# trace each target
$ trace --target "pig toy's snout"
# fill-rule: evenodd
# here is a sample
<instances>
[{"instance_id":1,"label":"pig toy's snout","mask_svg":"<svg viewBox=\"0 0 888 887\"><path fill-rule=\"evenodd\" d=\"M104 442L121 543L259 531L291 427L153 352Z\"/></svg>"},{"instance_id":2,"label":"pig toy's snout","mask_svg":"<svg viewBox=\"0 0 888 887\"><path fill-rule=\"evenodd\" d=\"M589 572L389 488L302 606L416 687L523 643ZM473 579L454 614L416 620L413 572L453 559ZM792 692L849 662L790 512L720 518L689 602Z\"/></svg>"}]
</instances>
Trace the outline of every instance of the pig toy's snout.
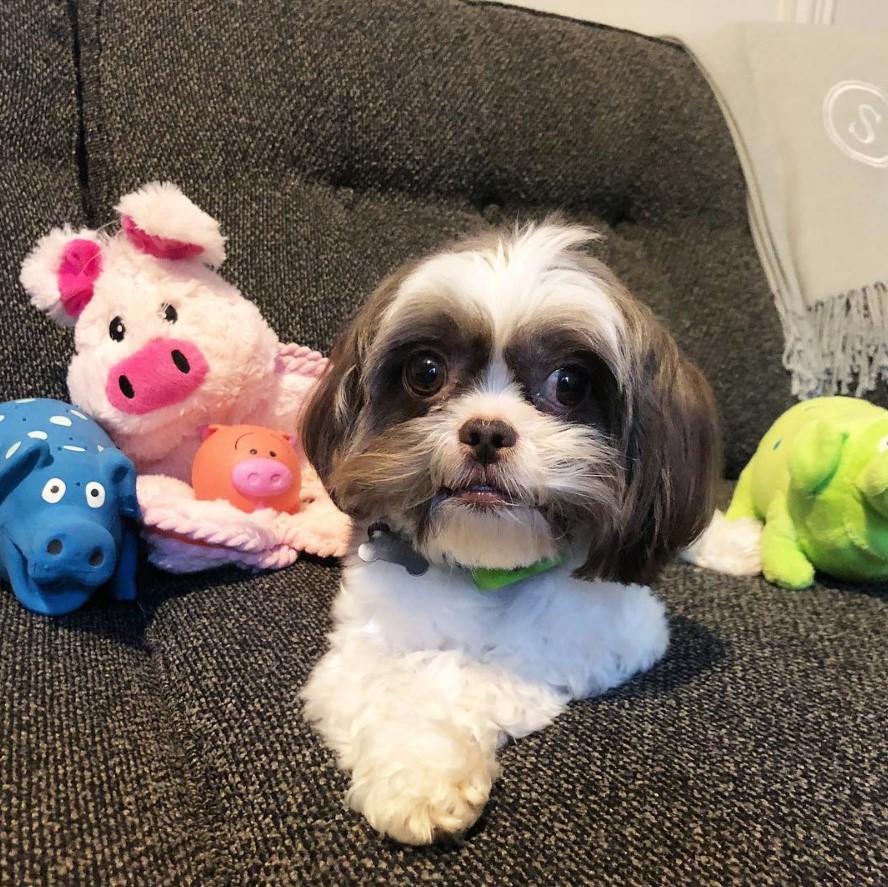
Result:
<instances>
[{"instance_id":1,"label":"pig toy's snout","mask_svg":"<svg viewBox=\"0 0 888 887\"><path fill-rule=\"evenodd\" d=\"M234 488L242 495L251 499L273 497L286 492L292 487L294 479L292 471L279 461L271 458L251 458L238 463L233 468L231 478Z\"/></svg>"},{"instance_id":2,"label":"pig toy's snout","mask_svg":"<svg viewBox=\"0 0 888 887\"><path fill-rule=\"evenodd\" d=\"M168 338L159 338L150 342L138 351L113 366L109 371L106 383L106 394L111 405L125 414L142 415L182 401L201 386L208 372L209 367L203 355L196 345L188 341Z\"/></svg>"},{"instance_id":3,"label":"pig toy's snout","mask_svg":"<svg viewBox=\"0 0 888 887\"><path fill-rule=\"evenodd\" d=\"M109 581L114 570L116 561L116 548L114 540L110 533L102 527L85 521L66 520L64 526L47 532L35 542L29 565L29 572L35 581L42 584L70 581L90 587L97 587Z\"/></svg>"}]
</instances>

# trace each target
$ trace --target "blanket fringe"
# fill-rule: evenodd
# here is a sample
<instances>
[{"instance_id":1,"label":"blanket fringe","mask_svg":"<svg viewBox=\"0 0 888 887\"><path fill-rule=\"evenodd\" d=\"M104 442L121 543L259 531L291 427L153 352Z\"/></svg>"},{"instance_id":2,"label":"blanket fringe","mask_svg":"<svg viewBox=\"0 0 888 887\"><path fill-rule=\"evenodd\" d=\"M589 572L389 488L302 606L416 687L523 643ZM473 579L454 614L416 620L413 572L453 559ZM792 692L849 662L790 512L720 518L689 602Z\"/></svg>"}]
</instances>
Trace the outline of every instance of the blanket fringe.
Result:
<instances>
[{"instance_id":1,"label":"blanket fringe","mask_svg":"<svg viewBox=\"0 0 888 887\"><path fill-rule=\"evenodd\" d=\"M842 394L860 396L874 389L880 378L888 379L888 282L879 281L815 304L800 315L787 309L780 312L786 343L783 358L784 365L792 375L792 393L801 399L818 396Z\"/></svg>"}]
</instances>

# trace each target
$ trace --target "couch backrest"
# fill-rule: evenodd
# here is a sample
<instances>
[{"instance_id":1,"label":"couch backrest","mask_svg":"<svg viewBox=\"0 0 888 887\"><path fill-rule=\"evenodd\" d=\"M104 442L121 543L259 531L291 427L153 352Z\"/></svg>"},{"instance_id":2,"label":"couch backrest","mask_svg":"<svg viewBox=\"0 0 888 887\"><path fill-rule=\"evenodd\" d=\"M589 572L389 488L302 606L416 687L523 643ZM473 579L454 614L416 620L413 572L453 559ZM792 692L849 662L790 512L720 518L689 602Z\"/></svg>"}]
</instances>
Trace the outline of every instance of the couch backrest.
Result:
<instances>
[{"instance_id":1,"label":"couch backrest","mask_svg":"<svg viewBox=\"0 0 888 887\"><path fill-rule=\"evenodd\" d=\"M281 336L325 349L377 280L398 263L483 223L543 215L554 208L597 226L608 236L600 251L639 296L656 310L713 383L725 429L728 474L736 474L769 422L790 403L788 379L780 363L779 321L748 232L742 176L725 125L703 78L682 50L638 35L504 7L445 0L342 0L336 3L296 4L283 0L191 5L172 0L133 0L125 4L80 0L78 18L88 209L93 224L106 223L120 194L152 179L171 179L221 221L229 240L228 276L261 305ZM32 240L47 227L42 221L24 237Z\"/></svg>"},{"instance_id":2,"label":"couch backrest","mask_svg":"<svg viewBox=\"0 0 888 887\"><path fill-rule=\"evenodd\" d=\"M0 338L0 400L26 396L64 396L67 360L70 352L70 339L31 308L17 280L22 260L38 238L61 220L83 224L78 158L79 119L77 97L77 78L71 17L65 1L43 4L19 3L15 8L5 9L0 34L0 309L3 329Z\"/></svg>"}]
</instances>

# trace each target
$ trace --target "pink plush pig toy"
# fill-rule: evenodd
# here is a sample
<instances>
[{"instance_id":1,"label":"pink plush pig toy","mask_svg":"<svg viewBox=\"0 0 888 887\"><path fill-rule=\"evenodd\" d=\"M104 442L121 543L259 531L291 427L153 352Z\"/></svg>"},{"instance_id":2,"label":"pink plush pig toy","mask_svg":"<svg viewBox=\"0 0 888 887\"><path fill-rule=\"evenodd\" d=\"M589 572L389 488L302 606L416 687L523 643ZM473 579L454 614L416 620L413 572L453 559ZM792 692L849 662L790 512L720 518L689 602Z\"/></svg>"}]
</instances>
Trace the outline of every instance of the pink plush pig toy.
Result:
<instances>
[{"instance_id":1,"label":"pink plush pig toy","mask_svg":"<svg viewBox=\"0 0 888 887\"><path fill-rule=\"evenodd\" d=\"M255 306L215 271L225 258L225 241L217 222L187 199L173 184L155 182L123 197L117 208L121 223L118 231L54 229L39 242L23 264L21 279L34 304L59 323L74 327L75 352L67 372L71 400L98 420L140 473L138 491L153 562L181 573L232 562L255 568L280 567L292 562L300 549L322 556L343 554L349 530L348 520L334 508L311 467L302 459L301 509L293 515L263 507L248 515L226 502L197 500L189 483L193 461L206 426L247 424L295 430L297 416L306 396L326 367L326 358L305 347L281 343Z\"/></svg>"}]
</instances>

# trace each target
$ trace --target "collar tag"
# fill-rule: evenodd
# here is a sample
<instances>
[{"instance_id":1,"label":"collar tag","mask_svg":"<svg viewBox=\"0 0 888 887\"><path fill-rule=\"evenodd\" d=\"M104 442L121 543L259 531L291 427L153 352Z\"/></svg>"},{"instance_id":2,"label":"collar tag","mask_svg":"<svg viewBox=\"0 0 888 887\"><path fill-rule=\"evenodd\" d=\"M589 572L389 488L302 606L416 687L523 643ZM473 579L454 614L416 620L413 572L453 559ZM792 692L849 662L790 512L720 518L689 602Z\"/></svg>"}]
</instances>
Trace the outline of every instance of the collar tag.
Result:
<instances>
[{"instance_id":1,"label":"collar tag","mask_svg":"<svg viewBox=\"0 0 888 887\"><path fill-rule=\"evenodd\" d=\"M411 575L417 576L425 573L429 566L428 561L416 552L409 543L393 532L385 523L374 523L368 529L368 540L360 545L358 549L358 557L367 564L379 560L401 566Z\"/></svg>"}]
</instances>

